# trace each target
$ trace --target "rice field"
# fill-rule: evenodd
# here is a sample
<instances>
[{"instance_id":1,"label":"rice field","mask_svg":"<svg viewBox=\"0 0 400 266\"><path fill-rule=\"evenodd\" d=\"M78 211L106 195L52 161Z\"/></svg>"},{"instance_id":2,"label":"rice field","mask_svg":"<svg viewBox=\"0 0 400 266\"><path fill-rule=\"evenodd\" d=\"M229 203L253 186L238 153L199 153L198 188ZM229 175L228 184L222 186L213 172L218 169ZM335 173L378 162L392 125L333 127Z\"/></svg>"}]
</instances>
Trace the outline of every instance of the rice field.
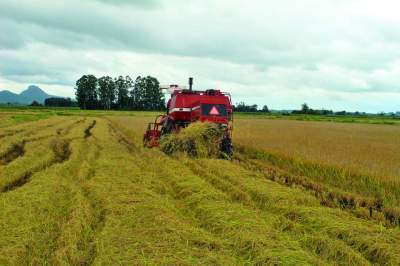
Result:
<instances>
[{"instance_id":1,"label":"rice field","mask_svg":"<svg viewBox=\"0 0 400 266\"><path fill-rule=\"evenodd\" d=\"M327 165L331 165L381 177L400 177L400 127L387 125L364 124L354 123L337 123L306 121L272 120L258 119L241 119L236 123L235 132L236 141L240 142L242 145L254 147L273 153L287 156L298 159Z\"/></svg>"},{"instance_id":2,"label":"rice field","mask_svg":"<svg viewBox=\"0 0 400 266\"><path fill-rule=\"evenodd\" d=\"M87 112L70 115L55 115L32 120L0 120L0 265L341 265L400 265L400 213L397 207L400 200L398 181L398 155L395 151L399 144L395 137L400 131L398 126L301 122L297 121L242 119L236 120L234 137L236 148L234 159L230 160L168 156L156 149L149 150L142 146L142 134L151 116L145 113L100 114ZM364 153L372 153L382 157L373 164L373 155ZM353 133L353 141L346 137L348 132ZM364 160L371 160L365 164L357 164ZM350 162L343 163L346 157Z\"/></svg>"}]
</instances>

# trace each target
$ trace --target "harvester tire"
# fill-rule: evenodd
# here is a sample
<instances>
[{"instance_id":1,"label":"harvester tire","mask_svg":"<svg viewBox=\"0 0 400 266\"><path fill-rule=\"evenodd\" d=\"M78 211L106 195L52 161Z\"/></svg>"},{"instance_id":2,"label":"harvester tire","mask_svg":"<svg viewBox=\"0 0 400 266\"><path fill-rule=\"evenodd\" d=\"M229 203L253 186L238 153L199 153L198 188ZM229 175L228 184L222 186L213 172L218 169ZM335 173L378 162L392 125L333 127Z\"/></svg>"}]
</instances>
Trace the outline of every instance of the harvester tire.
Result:
<instances>
[{"instance_id":1,"label":"harvester tire","mask_svg":"<svg viewBox=\"0 0 400 266\"><path fill-rule=\"evenodd\" d=\"M173 121L169 118L167 118L164 123L161 129L161 136L166 135L171 133L173 129Z\"/></svg>"},{"instance_id":2,"label":"harvester tire","mask_svg":"<svg viewBox=\"0 0 400 266\"><path fill-rule=\"evenodd\" d=\"M220 149L223 154L224 155L229 158L231 158L233 154L233 146L231 138L228 136L224 136L221 142Z\"/></svg>"}]
</instances>

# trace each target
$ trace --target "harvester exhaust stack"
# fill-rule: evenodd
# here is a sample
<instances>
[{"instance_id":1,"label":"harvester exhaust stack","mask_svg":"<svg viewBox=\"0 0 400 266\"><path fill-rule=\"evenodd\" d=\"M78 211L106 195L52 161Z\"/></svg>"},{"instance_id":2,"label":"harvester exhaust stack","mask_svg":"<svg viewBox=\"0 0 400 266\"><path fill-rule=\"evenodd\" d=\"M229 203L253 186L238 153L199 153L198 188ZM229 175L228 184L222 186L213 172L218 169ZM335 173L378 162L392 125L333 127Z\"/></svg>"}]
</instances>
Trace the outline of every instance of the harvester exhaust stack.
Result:
<instances>
[{"instance_id":1,"label":"harvester exhaust stack","mask_svg":"<svg viewBox=\"0 0 400 266\"><path fill-rule=\"evenodd\" d=\"M193 81L193 77L190 77L189 80L189 91L192 91Z\"/></svg>"}]
</instances>

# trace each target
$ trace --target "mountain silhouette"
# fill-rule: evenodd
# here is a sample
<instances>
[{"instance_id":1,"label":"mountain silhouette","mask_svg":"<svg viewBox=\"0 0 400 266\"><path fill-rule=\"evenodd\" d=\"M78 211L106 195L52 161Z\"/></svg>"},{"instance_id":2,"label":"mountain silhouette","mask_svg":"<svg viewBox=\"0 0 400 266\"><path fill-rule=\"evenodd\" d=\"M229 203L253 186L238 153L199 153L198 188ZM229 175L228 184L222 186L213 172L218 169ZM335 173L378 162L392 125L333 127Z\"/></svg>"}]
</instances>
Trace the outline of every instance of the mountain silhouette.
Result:
<instances>
[{"instance_id":1,"label":"mountain silhouette","mask_svg":"<svg viewBox=\"0 0 400 266\"><path fill-rule=\"evenodd\" d=\"M41 89L37 86L31 84L28 88L19 94L14 93L7 90L0 91L0 103L9 103L28 104L33 103L31 102L36 101L40 103L44 103L45 98L57 97L59 96L53 96L48 94Z\"/></svg>"}]
</instances>

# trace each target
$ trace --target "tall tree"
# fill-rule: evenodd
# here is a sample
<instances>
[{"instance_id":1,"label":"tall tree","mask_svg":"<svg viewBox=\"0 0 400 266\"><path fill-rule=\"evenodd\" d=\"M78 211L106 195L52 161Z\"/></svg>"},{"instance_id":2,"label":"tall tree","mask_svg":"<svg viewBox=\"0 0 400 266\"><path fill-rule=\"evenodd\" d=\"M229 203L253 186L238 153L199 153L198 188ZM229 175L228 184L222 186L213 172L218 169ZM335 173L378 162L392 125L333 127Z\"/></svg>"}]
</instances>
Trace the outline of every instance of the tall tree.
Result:
<instances>
[{"instance_id":1,"label":"tall tree","mask_svg":"<svg viewBox=\"0 0 400 266\"><path fill-rule=\"evenodd\" d=\"M149 110L162 110L165 106L165 98L160 88L158 80L156 78L149 76L147 76L145 80L146 86L147 95L148 103Z\"/></svg>"},{"instance_id":2,"label":"tall tree","mask_svg":"<svg viewBox=\"0 0 400 266\"><path fill-rule=\"evenodd\" d=\"M143 110L144 108L145 87L144 80L141 76L138 76L135 81L133 89L131 92L131 97L133 100L133 108L136 110Z\"/></svg>"},{"instance_id":3,"label":"tall tree","mask_svg":"<svg viewBox=\"0 0 400 266\"><path fill-rule=\"evenodd\" d=\"M115 79L115 84L117 95L117 105L118 109L126 109L128 105L129 101L128 91L125 79L123 76L119 76L119 77Z\"/></svg>"},{"instance_id":4,"label":"tall tree","mask_svg":"<svg viewBox=\"0 0 400 266\"><path fill-rule=\"evenodd\" d=\"M131 90L134 86L134 82L132 78L128 75L125 78L125 84L127 92L128 101L127 104L127 108L132 109L134 109L134 101L131 94Z\"/></svg>"},{"instance_id":5,"label":"tall tree","mask_svg":"<svg viewBox=\"0 0 400 266\"><path fill-rule=\"evenodd\" d=\"M245 104L243 101L239 103L234 107L236 111L241 112L257 112L258 108L258 106L256 104L250 105Z\"/></svg>"},{"instance_id":6,"label":"tall tree","mask_svg":"<svg viewBox=\"0 0 400 266\"><path fill-rule=\"evenodd\" d=\"M262 109L262 113L263 112L269 113L270 112L268 106L266 105L264 105Z\"/></svg>"},{"instance_id":7,"label":"tall tree","mask_svg":"<svg viewBox=\"0 0 400 266\"><path fill-rule=\"evenodd\" d=\"M115 88L115 84L113 78L112 78L108 76L104 76L99 79L98 78L99 92L99 97L101 104L104 109L110 110L115 100L115 93L116 95Z\"/></svg>"},{"instance_id":8,"label":"tall tree","mask_svg":"<svg viewBox=\"0 0 400 266\"><path fill-rule=\"evenodd\" d=\"M135 81L134 89L131 92L132 97L135 99L136 109L143 110L160 110L164 108L165 104L165 98L159 86L159 81L155 78L150 76L144 77L138 76Z\"/></svg>"},{"instance_id":9,"label":"tall tree","mask_svg":"<svg viewBox=\"0 0 400 266\"><path fill-rule=\"evenodd\" d=\"M308 105L306 104L308 103L303 103L301 107L301 111L304 115L305 114L309 113L310 109Z\"/></svg>"},{"instance_id":10,"label":"tall tree","mask_svg":"<svg viewBox=\"0 0 400 266\"><path fill-rule=\"evenodd\" d=\"M159 86L159 81L155 78L150 76L144 77L138 76L134 82L130 76L113 78L105 76L98 79L92 75L83 75L76 83L76 96L79 106L83 109L93 109L98 108L111 109L115 108L120 110L124 109L145 110L161 110L165 108L165 98Z\"/></svg>"},{"instance_id":11,"label":"tall tree","mask_svg":"<svg viewBox=\"0 0 400 266\"><path fill-rule=\"evenodd\" d=\"M46 106L53 107L71 107L76 106L76 102L74 102L69 98L52 97L50 98L46 98L44 102L45 107Z\"/></svg>"},{"instance_id":12,"label":"tall tree","mask_svg":"<svg viewBox=\"0 0 400 266\"><path fill-rule=\"evenodd\" d=\"M76 85L76 92L75 92L79 107L82 109L95 109L98 107L97 90L97 78L93 75L84 75L79 79L77 80Z\"/></svg>"}]
</instances>

